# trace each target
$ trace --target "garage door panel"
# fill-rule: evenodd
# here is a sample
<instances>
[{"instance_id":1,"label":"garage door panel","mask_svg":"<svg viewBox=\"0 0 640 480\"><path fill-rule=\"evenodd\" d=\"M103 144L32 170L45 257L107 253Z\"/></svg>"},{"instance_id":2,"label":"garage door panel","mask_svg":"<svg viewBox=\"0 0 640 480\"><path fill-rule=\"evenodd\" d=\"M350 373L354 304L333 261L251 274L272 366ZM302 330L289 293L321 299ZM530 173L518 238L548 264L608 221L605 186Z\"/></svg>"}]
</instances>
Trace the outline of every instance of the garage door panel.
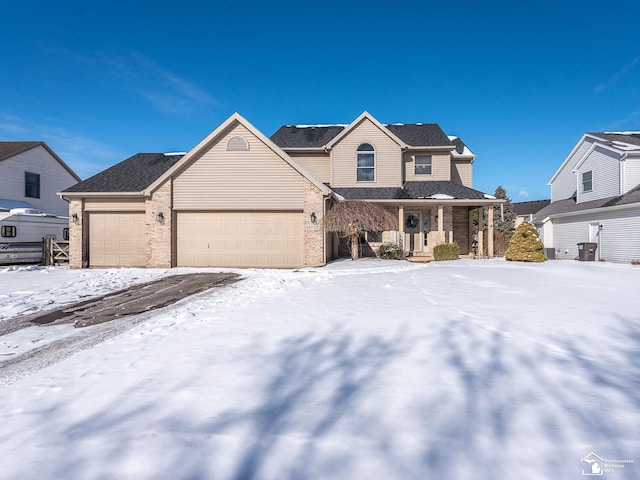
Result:
<instances>
[{"instance_id":1,"label":"garage door panel","mask_svg":"<svg viewBox=\"0 0 640 480\"><path fill-rule=\"evenodd\" d=\"M89 216L89 264L93 267L142 267L146 265L145 233L144 212L91 212Z\"/></svg>"},{"instance_id":2,"label":"garage door panel","mask_svg":"<svg viewBox=\"0 0 640 480\"><path fill-rule=\"evenodd\" d=\"M258 267L297 267L303 265L303 212L177 212L177 266Z\"/></svg>"}]
</instances>

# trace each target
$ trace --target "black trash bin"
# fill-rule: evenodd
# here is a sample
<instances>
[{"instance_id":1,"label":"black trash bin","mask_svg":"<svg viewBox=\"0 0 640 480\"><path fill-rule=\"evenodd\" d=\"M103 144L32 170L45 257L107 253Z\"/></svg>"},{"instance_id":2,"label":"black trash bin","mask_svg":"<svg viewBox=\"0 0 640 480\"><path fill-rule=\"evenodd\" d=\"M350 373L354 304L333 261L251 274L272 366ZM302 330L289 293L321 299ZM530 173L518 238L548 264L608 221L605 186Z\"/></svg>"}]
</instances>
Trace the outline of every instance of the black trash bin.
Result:
<instances>
[{"instance_id":1,"label":"black trash bin","mask_svg":"<svg viewBox=\"0 0 640 480\"><path fill-rule=\"evenodd\" d=\"M595 261L595 255L597 247L597 243L587 242L577 243L578 247L578 260L583 261Z\"/></svg>"}]
</instances>

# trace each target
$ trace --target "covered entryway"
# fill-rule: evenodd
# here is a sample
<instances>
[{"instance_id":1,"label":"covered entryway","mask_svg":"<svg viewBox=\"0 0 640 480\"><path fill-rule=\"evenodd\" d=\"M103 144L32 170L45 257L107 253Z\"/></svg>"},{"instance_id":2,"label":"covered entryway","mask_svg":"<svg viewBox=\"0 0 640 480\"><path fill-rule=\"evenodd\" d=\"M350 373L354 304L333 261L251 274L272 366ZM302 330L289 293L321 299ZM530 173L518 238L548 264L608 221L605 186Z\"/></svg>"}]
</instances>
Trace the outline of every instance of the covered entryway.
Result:
<instances>
[{"instance_id":1,"label":"covered entryway","mask_svg":"<svg viewBox=\"0 0 640 480\"><path fill-rule=\"evenodd\" d=\"M89 267L144 267L146 263L146 255L145 216L144 212L90 212L88 216L89 226Z\"/></svg>"},{"instance_id":2,"label":"covered entryway","mask_svg":"<svg viewBox=\"0 0 640 480\"><path fill-rule=\"evenodd\" d=\"M176 241L176 266L225 267L255 267L288 268L304 266L304 224L302 212L262 211L217 211L215 212L177 212L176 217L177 228Z\"/></svg>"}]
</instances>

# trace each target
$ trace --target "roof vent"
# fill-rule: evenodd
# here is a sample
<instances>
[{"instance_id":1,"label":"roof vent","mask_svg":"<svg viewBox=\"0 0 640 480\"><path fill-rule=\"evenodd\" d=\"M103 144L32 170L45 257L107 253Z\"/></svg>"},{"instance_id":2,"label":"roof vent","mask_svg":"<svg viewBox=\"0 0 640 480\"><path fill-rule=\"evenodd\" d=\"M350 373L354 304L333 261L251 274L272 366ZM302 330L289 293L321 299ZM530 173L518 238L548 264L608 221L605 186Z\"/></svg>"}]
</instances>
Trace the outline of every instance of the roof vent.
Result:
<instances>
[{"instance_id":1,"label":"roof vent","mask_svg":"<svg viewBox=\"0 0 640 480\"><path fill-rule=\"evenodd\" d=\"M245 138L239 136L235 136L230 138L227 144L227 151L250 151L249 144Z\"/></svg>"}]
</instances>

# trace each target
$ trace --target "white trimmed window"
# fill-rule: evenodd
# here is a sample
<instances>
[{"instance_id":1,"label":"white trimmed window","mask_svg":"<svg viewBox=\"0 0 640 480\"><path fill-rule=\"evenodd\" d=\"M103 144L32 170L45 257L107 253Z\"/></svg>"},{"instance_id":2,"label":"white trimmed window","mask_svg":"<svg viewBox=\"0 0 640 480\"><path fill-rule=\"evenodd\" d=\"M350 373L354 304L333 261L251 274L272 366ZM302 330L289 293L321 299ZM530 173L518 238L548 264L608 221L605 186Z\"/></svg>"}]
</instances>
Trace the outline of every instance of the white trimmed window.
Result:
<instances>
[{"instance_id":1,"label":"white trimmed window","mask_svg":"<svg viewBox=\"0 0 640 480\"><path fill-rule=\"evenodd\" d=\"M366 143L360 145L357 150L357 181L362 182L371 182L375 181L375 148L371 145Z\"/></svg>"},{"instance_id":2,"label":"white trimmed window","mask_svg":"<svg viewBox=\"0 0 640 480\"><path fill-rule=\"evenodd\" d=\"M582 172L582 192L591 192L593 188L593 186L592 171Z\"/></svg>"},{"instance_id":3,"label":"white trimmed window","mask_svg":"<svg viewBox=\"0 0 640 480\"><path fill-rule=\"evenodd\" d=\"M415 155L415 164L414 171L415 175L432 175L432 155Z\"/></svg>"}]
</instances>

